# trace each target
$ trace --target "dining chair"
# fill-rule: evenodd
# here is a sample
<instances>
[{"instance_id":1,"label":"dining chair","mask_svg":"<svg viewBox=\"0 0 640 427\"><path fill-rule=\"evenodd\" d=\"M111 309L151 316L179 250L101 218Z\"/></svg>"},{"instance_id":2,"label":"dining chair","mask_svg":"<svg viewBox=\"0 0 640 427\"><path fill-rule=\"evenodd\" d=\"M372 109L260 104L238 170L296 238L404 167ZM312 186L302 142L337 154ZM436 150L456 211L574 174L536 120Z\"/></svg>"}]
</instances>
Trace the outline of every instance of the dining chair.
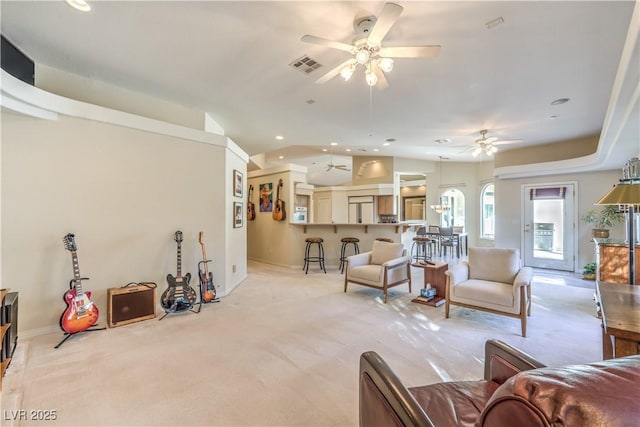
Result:
<instances>
[{"instance_id":1,"label":"dining chair","mask_svg":"<svg viewBox=\"0 0 640 427\"><path fill-rule=\"evenodd\" d=\"M456 247L456 254L458 259L460 256L459 237L455 235L454 236L453 227L439 227L440 232L439 236L440 240L440 257L444 248L445 257L447 254L447 248L451 248L451 255L453 255L453 248Z\"/></svg>"}]
</instances>

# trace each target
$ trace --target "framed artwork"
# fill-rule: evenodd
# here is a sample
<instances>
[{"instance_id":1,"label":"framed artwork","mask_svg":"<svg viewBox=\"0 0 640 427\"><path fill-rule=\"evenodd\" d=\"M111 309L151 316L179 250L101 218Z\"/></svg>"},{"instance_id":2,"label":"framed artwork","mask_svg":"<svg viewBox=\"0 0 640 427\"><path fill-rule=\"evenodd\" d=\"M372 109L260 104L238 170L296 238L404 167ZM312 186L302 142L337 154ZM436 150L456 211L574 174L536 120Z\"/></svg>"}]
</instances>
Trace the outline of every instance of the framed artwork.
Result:
<instances>
[{"instance_id":1,"label":"framed artwork","mask_svg":"<svg viewBox=\"0 0 640 427\"><path fill-rule=\"evenodd\" d=\"M239 202L234 202L233 205L234 224L234 228L239 228L243 226L243 218L244 216L243 203Z\"/></svg>"},{"instance_id":2,"label":"framed artwork","mask_svg":"<svg viewBox=\"0 0 640 427\"><path fill-rule=\"evenodd\" d=\"M260 205L259 212L272 212L273 206L273 183L264 183L259 185Z\"/></svg>"},{"instance_id":3,"label":"framed artwork","mask_svg":"<svg viewBox=\"0 0 640 427\"><path fill-rule=\"evenodd\" d=\"M234 184L233 195L236 197L242 197L243 195L243 174L239 171L234 169L233 174L233 186Z\"/></svg>"}]
</instances>

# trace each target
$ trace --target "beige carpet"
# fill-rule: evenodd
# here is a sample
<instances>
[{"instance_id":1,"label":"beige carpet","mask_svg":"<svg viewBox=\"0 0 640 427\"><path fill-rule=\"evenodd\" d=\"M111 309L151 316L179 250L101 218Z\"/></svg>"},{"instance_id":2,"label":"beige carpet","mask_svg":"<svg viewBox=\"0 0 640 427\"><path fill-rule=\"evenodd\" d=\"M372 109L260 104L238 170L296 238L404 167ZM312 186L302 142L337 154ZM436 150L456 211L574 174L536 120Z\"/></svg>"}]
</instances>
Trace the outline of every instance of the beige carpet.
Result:
<instances>
[{"instance_id":1,"label":"beige carpet","mask_svg":"<svg viewBox=\"0 0 640 427\"><path fill-rule=\"evenodd\" d=\"M551 366L600 360L601 356L599 320L594 317L593 290L557 284L565 281L550 274L536 277L533 289L533 309L526 338L521 338L519 320L453 307L451 319L444 319L444 307L434 308L413 303L405 286L392 289L387 305L381 303L380 292L352 284L345 295L341 275L333 270L327 274L286 269L250 262L249 279L219 304L205 305L201 314L185 313L76 336L54 350L63 333L52 334L21 342L4 380L2 396L2 425L27 426L57 425L74 426L354 426L358 424L358 356L367 349L379 352L408 386L451 380L481 379L484 340L494 337L519 347ZM16 410L43 410L56 411L56 421L12 421ZM417 295L423 273L415 271L413 293Z\"/></svg>"}]
</instances>

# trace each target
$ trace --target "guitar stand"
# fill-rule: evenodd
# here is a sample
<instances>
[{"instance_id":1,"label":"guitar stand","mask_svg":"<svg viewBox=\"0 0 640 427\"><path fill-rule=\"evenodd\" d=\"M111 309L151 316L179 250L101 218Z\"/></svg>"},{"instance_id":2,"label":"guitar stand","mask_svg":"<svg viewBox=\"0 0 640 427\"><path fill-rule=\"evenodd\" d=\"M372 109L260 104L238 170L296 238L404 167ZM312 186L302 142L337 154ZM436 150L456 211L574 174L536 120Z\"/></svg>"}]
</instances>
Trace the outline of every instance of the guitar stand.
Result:
<instances>
[{"instance_id":1,"label":"guitar stand","mask_svg":"<svg viewBox=\"0 0 640 427\"><path fill-rule=\"evenodd\" d=\"M106 328L107 327L97 328L92 327L83 331L82 331L70 333L66 332L64 333L65 337L53 348L57 349L58 348L67 341L71 337L81 333L87 332L91 332L105 330Z\"/></svg>"}]
</instances>

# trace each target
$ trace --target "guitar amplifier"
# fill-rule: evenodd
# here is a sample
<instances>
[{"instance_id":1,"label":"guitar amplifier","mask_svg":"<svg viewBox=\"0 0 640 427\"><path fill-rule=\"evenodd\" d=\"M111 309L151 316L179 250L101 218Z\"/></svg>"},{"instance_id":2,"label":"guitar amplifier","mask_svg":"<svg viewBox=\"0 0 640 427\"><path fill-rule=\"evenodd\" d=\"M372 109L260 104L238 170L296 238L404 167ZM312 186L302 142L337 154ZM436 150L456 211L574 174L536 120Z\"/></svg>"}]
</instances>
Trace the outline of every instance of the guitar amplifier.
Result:
<instances>
[{"instance_id":1,"label":"guitar amplifier","mask_svg":"<svg viewBox=\"0 0 640 427\"><path fill-rule=\"evenodd\" d=\"M156 317L155 309L156 303L156 283L141 283L134 286L128 286L117 288L108 288L108 326L111 327L121 326L135 322L151 319Z\"/></svg>"}]
</instances>

